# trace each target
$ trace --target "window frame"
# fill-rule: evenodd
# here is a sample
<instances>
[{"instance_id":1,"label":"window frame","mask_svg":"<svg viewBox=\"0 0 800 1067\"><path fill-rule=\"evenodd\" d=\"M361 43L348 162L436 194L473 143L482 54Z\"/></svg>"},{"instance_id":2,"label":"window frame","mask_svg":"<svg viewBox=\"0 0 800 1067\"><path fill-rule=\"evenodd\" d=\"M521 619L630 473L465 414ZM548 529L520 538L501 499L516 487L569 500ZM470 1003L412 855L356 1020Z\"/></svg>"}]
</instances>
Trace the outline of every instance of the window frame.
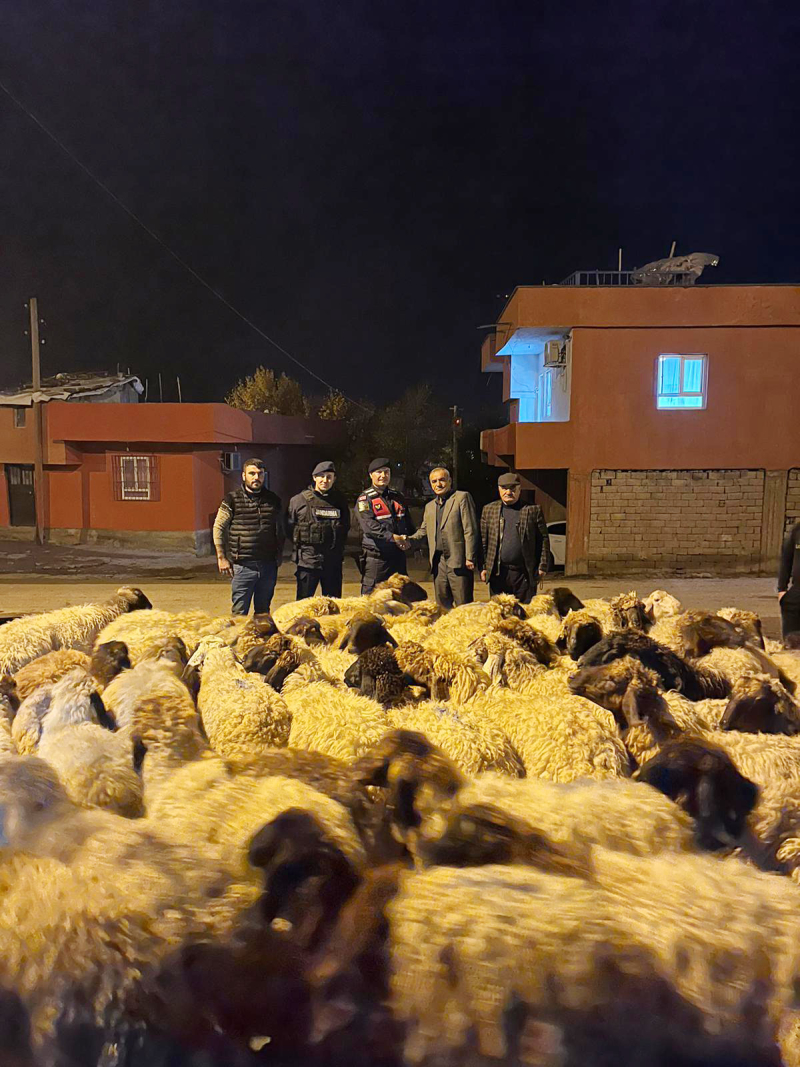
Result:
<instances>
[{"instance_id":1,"label":"window frame","mask_svg":"<svg viewBox=\"0 0 800 1067\"><path fill-rule=\"evenodd\" d=\"M25 428L27 420L27 407L23 406L13 406L13 427L16 429Z\"/></svg>"},{"instance_id":2,"label":"window frame","mask_svg":"<svg viewBox=\"0 0 800 1067\"><path fill-rule=\"evenodd\" d=\"M669 411L694 412L707 409L708 369L708 353L690 353L668 352L658 354L655 360L654 369L654 397L657 411ZM660 392L660 385L662 361L668 359L677 359L681 360L680 371L680 388L678 392L672 393ZM684 389L685 372L684 367L686 360L702 360L702 378L699 391L691 391ZM662 405L658 402L664 397L700 397L701 401L699 405Z\"/></svg>"},{"instance_id":3,"label":"window frame","mask_svg":"<svg viewBox=\"0 0 800 1067\"><path fill-rule=\"evenodd\" d=\"M150 454L132 453L114 453L112 457L112 480L115 500L126 502L152 502L160 500L159 456ZM126 475L126 468L133 473L132 483ZM141 479L142 463L146 472L146 479Z\"/></svg>"}]
</instances>

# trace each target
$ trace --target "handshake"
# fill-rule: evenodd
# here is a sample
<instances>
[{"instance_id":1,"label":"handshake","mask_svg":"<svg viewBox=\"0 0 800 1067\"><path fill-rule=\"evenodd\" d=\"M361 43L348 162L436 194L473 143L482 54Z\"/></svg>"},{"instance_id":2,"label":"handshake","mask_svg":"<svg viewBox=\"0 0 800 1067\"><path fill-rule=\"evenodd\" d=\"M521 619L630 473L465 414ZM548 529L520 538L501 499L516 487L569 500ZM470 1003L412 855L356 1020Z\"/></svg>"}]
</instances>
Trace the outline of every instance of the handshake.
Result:
<instances>
[{"instance_id":1,"label":"handshake","mask_svg":"<svg viewBox=\"0 0 800 1067\"><path fill-rule=\"evenodd\" d=\"M413 547L409 538L405 535L392 534L393 540L398 547L404 551L409 551Z\"/></svg>"}]
</instances>

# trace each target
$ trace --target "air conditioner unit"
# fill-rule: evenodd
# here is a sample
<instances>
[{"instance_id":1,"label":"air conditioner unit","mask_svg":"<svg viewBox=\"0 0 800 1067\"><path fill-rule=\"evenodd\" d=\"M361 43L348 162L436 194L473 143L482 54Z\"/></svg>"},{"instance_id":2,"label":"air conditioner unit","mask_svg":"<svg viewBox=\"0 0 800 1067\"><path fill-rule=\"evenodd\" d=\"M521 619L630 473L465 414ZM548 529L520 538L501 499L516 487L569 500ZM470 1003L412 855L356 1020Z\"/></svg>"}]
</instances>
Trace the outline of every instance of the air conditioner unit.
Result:
<instances>
[{"instance_id":1,"label":"air conditioner unit","mask_svg":"<svg viewBox=\"0 0 800 1067\"><path fill-rule=\"evenodd\" d=\"M222 453L222 470L227 473L238 472L242 471L242 458L241 453L228 451Z\"/></svg>"},{"instance_id":2,"label":"air conditioner unit","mask_svg":"<svg viewBox=\"0 0 800 1067\"><path fill-rule=\"evenodd\" d=\"M558 367L565 366L567 358L567 346L564 340L558 339L547 341L544 348L544 367Z\"/></svg>"}]
</instances>

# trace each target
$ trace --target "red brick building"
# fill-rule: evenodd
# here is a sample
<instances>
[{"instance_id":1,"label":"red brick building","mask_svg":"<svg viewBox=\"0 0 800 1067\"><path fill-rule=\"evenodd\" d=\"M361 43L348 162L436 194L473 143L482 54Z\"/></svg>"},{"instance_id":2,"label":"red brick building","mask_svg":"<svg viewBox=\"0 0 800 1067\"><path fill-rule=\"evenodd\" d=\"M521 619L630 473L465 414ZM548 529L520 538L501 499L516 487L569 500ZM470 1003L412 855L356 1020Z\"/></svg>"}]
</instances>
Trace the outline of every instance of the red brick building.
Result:
<instances>
[{"instance_id":1,"label":"red brick building","mask_svg":"<svg viewBox=\"0 0 800 1067\"><path fill-rule=\"evenodd\" d=\"M285 500L308 483L312 467L340 441L341 424L316 418L287 417L235 410L223 404L150 404L53 400L42 405L44 448L43 522L49 540L62 543L105 541L193 549L200 555L211 550L211 524L223 494L241 482L241 462L254 455L265 461L268 485ZM0 537L32 537L35 514L33 487L34 433L30 407L0 404Z\"/></svg>"},{"instance_id":2,"label":"red brick building","mask_svg":"<svg viewBox=\"0 0 800 1067\"><path fill-rule=\"evenodd\" d=\"M503 394L509 405L509 425L482 433L482 448L490 464L518 470L551 519L567 517L567 574L631 573L644 570L729 573L773 570L784 529L800 518L800 287L787 285L627 287L564 285L516 288L482 346L483 370L503 374Z\"/></svg>"}]
</instances>

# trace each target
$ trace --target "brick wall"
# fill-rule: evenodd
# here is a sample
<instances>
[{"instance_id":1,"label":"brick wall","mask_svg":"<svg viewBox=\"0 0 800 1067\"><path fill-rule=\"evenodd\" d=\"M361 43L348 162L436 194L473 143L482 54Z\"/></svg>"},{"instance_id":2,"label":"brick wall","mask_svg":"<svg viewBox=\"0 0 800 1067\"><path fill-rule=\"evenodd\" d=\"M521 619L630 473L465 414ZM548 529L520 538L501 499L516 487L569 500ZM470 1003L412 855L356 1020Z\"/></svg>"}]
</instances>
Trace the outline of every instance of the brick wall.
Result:
<instances>
[{"instance_id":1,"label":"brick wall","mask_svg":"<svg viewBox=\"0 0 800 1067\"><path fill-rule=\"evenodd\" d=\"M597 470L592 473L589 554L589 569L592 574L661 570L669 572L748 573L759 569L764 482L763 470L699 470L647 471ZM797 499L800 506L800 483L797 484Z\"/></svg>"},{"instance_id":2,"label":"brick wall","mask_svg":"<svg viewBox=\"0 0 800 1067\"><path fill-rule=\"evenodd\" d=\"M785 533L788 533L795 523L800 522L800 468L789 469L788 476L785 521Z\"/></svg>"}]
</instances>

